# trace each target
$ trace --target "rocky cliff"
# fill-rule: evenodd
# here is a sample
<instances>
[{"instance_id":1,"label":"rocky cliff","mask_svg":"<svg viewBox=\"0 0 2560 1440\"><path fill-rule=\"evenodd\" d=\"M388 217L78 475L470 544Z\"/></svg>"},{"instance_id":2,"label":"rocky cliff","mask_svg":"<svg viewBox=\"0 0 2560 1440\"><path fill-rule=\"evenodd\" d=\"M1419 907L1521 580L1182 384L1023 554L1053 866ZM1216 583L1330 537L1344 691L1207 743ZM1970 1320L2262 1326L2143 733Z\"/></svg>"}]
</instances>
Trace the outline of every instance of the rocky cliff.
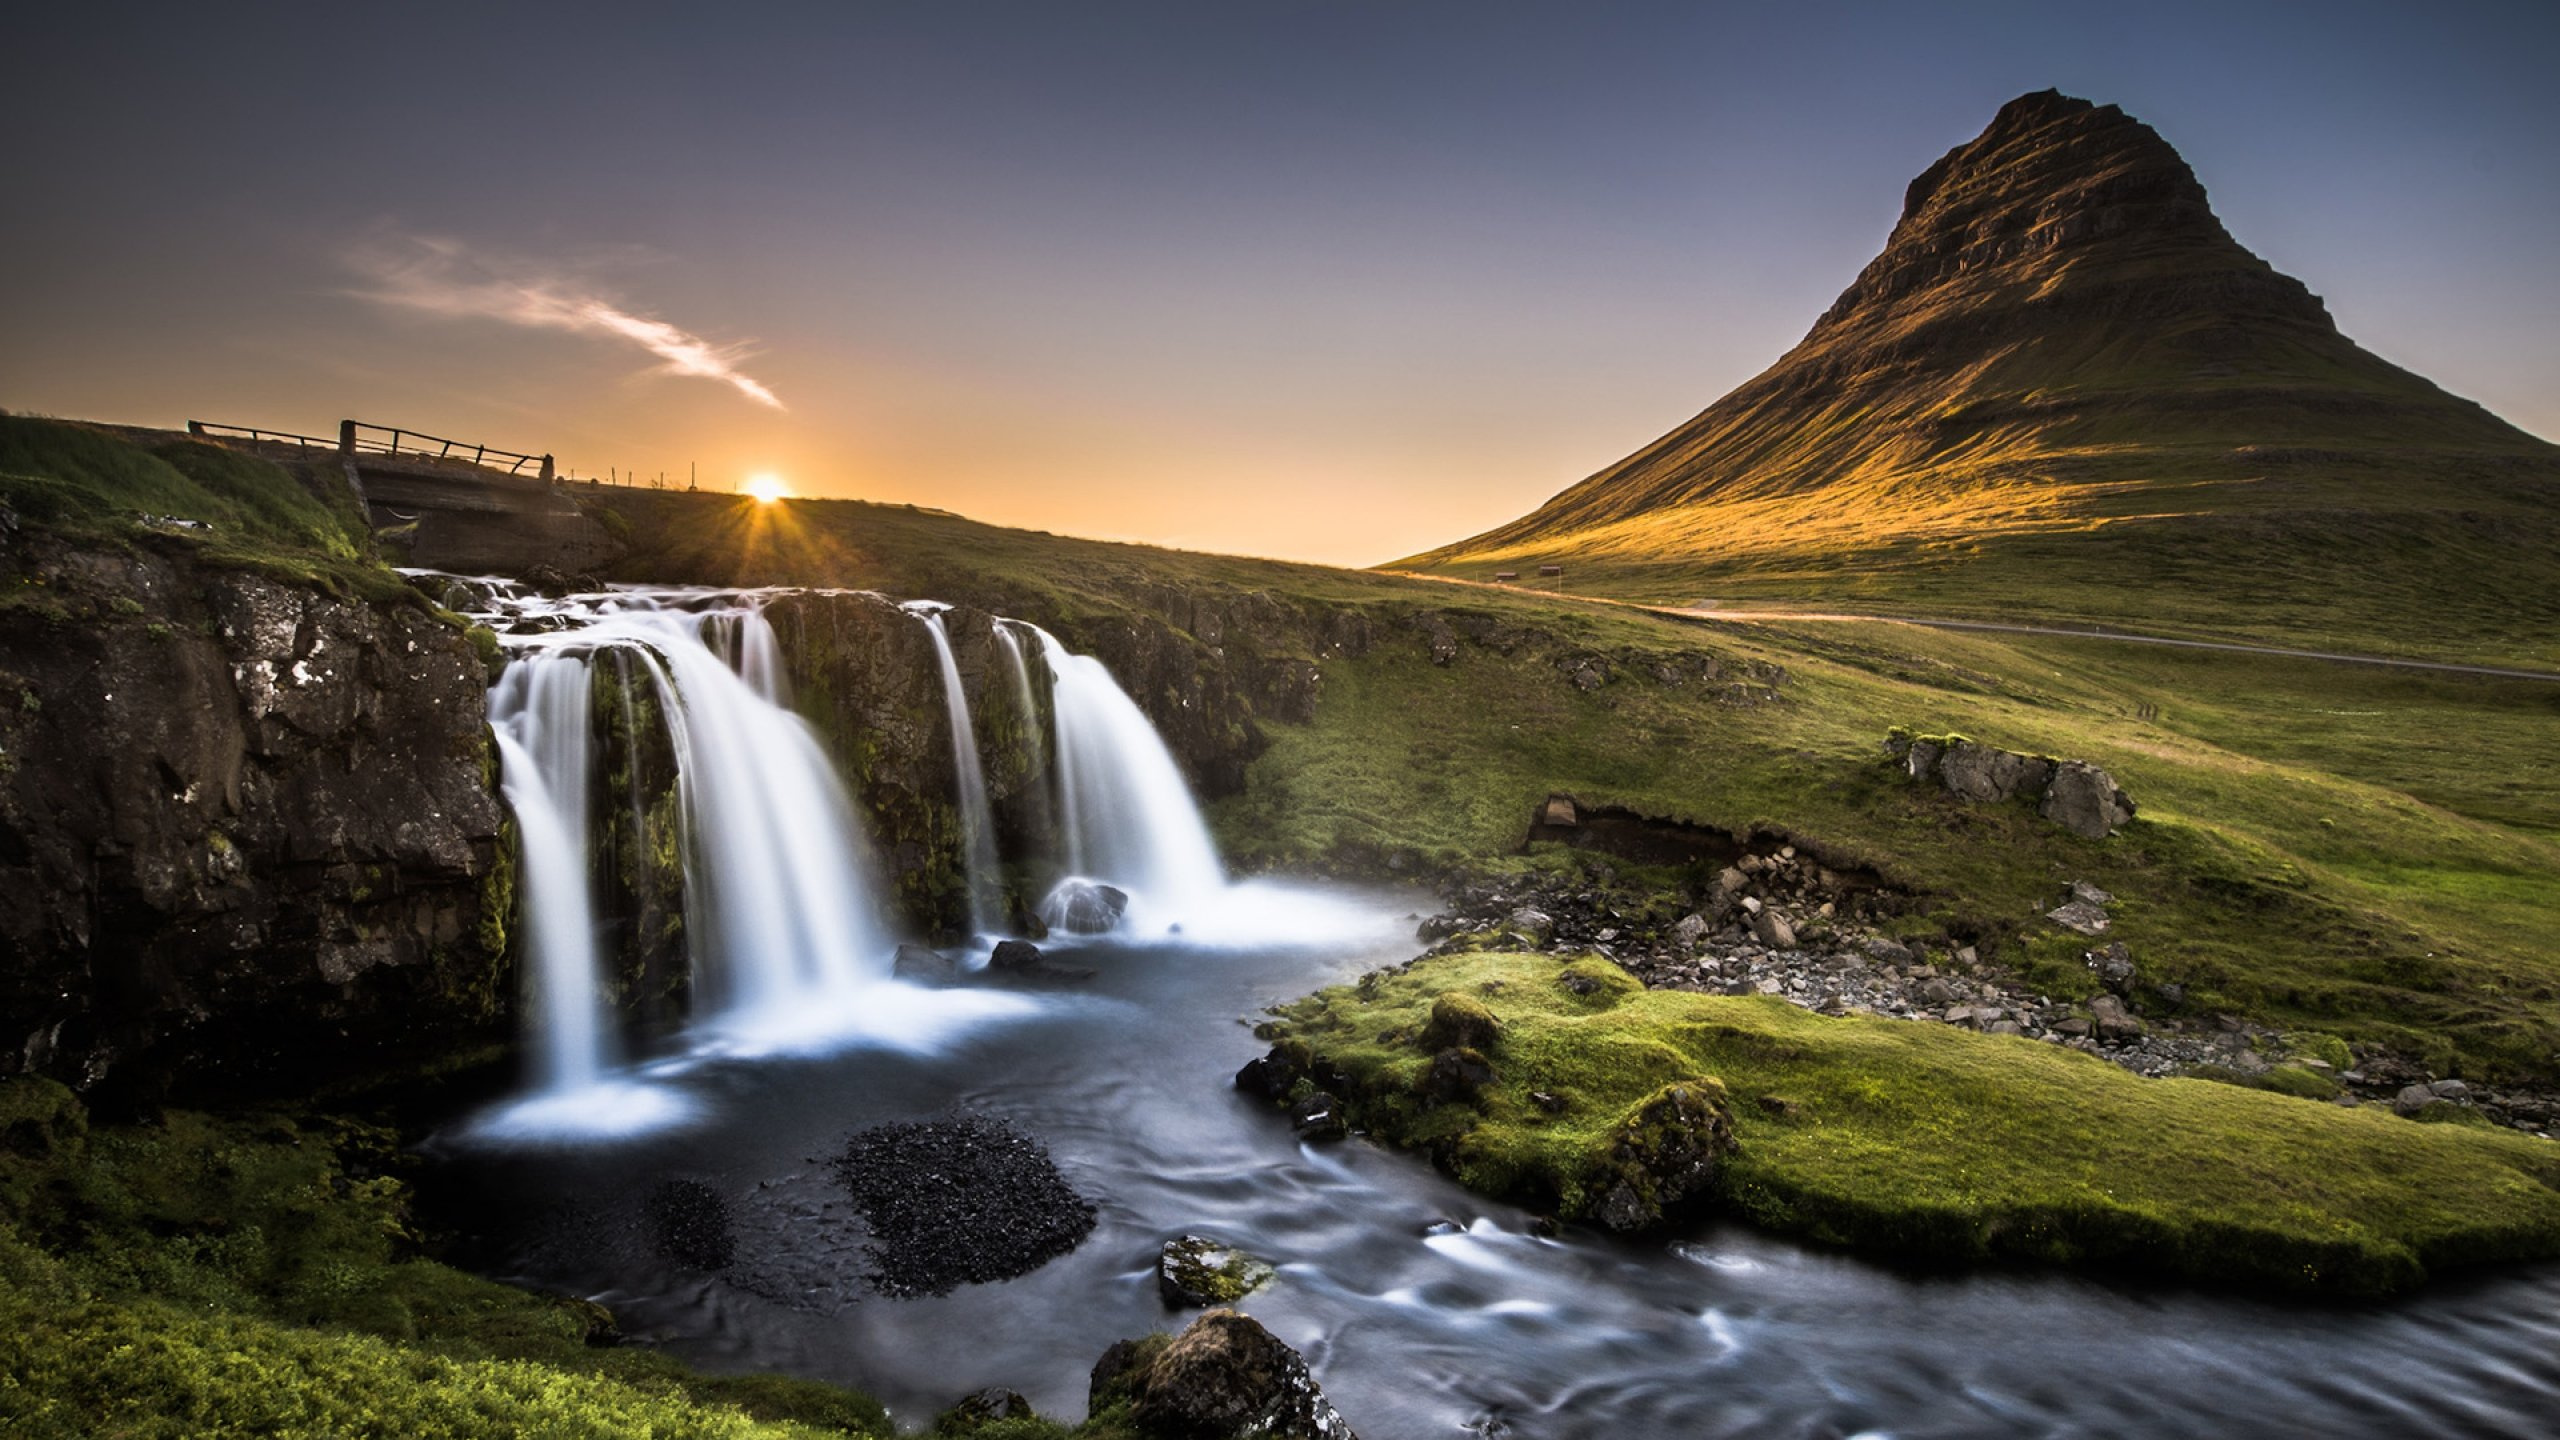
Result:
<instances>
[{"instance_id":1,"label":"rocky cliff","mask_svg":"<svg viewBox=\"0 0 2560 1440\"><path fill-rule=\"evenodd\" d=\"M184 545L83 548L28 532L0 544L0 939L12 962L0 970L0 1069L45 1072L82 1086L154 1092L182 1072L191 1091L342 1069L415 1046L447 1049L503 1016L513 996L500 962L510 899L484 728L484 664L467 636L420 604L340 598L318 587L200 563Z\"/></svg>"}]
</instances>

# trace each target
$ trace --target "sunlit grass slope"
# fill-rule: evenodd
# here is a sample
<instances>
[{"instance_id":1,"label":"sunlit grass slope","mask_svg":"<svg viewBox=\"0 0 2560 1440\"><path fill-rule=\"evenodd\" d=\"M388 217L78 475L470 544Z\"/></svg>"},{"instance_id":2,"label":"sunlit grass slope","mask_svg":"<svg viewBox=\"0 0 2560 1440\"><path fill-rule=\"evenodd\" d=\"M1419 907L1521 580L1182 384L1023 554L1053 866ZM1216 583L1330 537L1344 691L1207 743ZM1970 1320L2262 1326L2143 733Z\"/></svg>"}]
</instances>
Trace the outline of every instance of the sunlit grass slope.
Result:
<instances>
[{"instance_id":1,"label":"sunlit grass slope","mask_svg":"<svg viewBox=\"0 0 2560 1440\"><path fill-rule=\"evenodd\" d=\"M1531 583L1662 603L1777 604L1982 618L2036 617L2406 653L2552 661L2560 649L2560 450L2370 353L2339 333L2317 298L2230 239L2177 152L2136 120L2050 94L2024 97L1915 181L1888 246L1792 352L1683 426L1514 522L1393 566L1477 579L1516 569Z\"/></svg>"},{"instance_id":2,"label":"sunlit grass slope","mask_svg":"<svg viewBox=\"0 0 2560 1440\"><path fill-rule=\"evenodd\" d=\"M1876 1019L1823 1019L1778 1000L1645 990L1609 963L1585 960L1561 972L1552 957L1500 952L1451 954L1287 1006L1281 1036L1352 1077L1357 1120L1392 1143L1430 1150L1470 1185L1583 1214L1597 1203L1590 1177L1608 1175L1618 1127L1663 1086L1713 1079L1728 1098L1738 1147L1721 1174L1721 1200L1737 1213L1776 1230L1934 1265L1999 1260L2115 1265L2157 1277L2348 1296L2400 1291L2442 1267L2560 1255L2560 1147L2483 1128L2413 1122L2199 1080L2146 1081L2096 1058L2034 1041ZM1501 1026L1487 1053L1497 1080L1472 1102L1432 1104L1422 1094L1432 1052L1420 1042L1436 1000L1452 992L1481 1004ZM1565 1097L1560 1115L1532 1094Z\"/></svg>"}]
</instances>

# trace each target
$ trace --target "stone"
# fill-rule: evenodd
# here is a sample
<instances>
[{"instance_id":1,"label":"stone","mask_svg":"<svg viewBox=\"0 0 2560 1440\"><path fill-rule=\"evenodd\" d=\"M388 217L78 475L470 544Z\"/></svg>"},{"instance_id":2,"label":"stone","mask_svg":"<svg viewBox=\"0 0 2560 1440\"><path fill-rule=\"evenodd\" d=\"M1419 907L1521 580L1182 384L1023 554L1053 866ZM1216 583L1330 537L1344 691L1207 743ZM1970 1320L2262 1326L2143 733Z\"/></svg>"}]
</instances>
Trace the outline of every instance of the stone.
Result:
<instances>
[{"instance_id":1,"label":"stone","mask_svg":"<svg viewBox=\"0 0 2560 1440\"><path fill-rule=\"evenodd\" d=\"M2074 1016L2058 1022L2051 1028L2059 1035L2075 1038L2088 1036L2093 1028L2089 1019Z\"/></svg>"},{"instance_id":2,"label":"stone","mask_svg":"<svg viewBox=\"0 0 2560 1440\"><path fill-rule=\"evenodd\" d=\"M2111 921L2101 907L2076 898L2047 913L2045 917L2066 929L2085 936L2095 937L2104 934L2110 927Z\"/></svg>"},{"instance_id":3,"label":"stone","mask_svg":"<svg viewBox=\"0 0 2560 1440\"><path fill-rule=\"evenodd\" d=\"M1015 939L1007 939L998 942L993 948L989 960L989 968L998 971L1021 971L1037 969L1044 964L1044 953L1031 942ZM902 958L913 946L902 946L900 952Z\"/></svg>"},{"instance_id":4,"label":"stone","mask_svg":"<svg viewBox=\"0 0 2560 1440\"><path fill-rule=\"evenodd\" d=\"M1512 910L1506 921L1508 928L1535 947L1544 948L1554 937L1554 921L1548 914L1531 906L1523 906Z\"/></svg>"},{"instance_id":5,"label":"stone","mask_svg":"<svg viewBox=\"0 0 2560 1440\"><path fill-rule=\"evenodd\" d=\"M2119 941L2085 956L2086 961L2104 987L2120 996L2130 995L2136 978L2135 969L2128 947Z\"/></svg>"},{"instance_id":6,"label":"stone","mask_svg":"<svg viewBox=\"0 0 2560 1440\"><path fill-rule=\"evenodd\" d=\"M2135 805L2105 771L2088 762L2064 761L2055 770L2040 807L2041 815L2084 839L2103 840L2135 817Z\"/></svg>"},{"instance_id":7,"label":"stone","mask_svg":"<svg viewBox=\"0 0 2560 1440\"><path fill-rule=\"evenodd\" d=\"M1495 1073L1489 1061L1477 1050L1454 1047L1438 1051L1423 1078L1422 1091L1433 1100L1445 1103L1471 1103L1495 1080Z\"/></svg>"},{"instance_id":8,"label":"stone","mask_svg":"<svg viewBox=\"0 0 2560 1440\"><path fill-rule=\"evenodd\" d=\"M987 970L988 976L998 980L1040 982L1080 982L1092 979L1097 972L1087 967L1064 966L1048 960L1038 947L1025 940L1009 939L997 943L990 955Z\"/></svg>"},{"instance_id":9,"label":"stone","mask_svg":"<svg viewBox=\"0 0 2560 1440\"><path fill-rule=\"evenodd\" d=\"M1036 1413L1028 1400L1018 1393L999 1387L987 1387L964 1398L937 1420L933 1433L939 1436L956 1436L967 1435L995 1422L1009 1420L1029 1420Z\"/></svg>"},{"instance_id":10,"label":"stone","mask_svg":"<svg viewBox=\"0 0 2560 1440\"><path fill-rule=\"evenodd\" d=\"M1719 891L1728 896L1737 894L1746 888L1750 882L1749 877L1744 871L1734 866L1728 865L1719 872L1716 883Z\"/></svg>"},{"instance_id":11,"label":"stone","mask_svg":"<svg viewBox=\"0 0 2560 1440\"><path fill-rule=\"evenodd\" d=\"M2393 1098L2392 1107L2395 1113L2405 1117L2414 1117L2440 1098L2429 1085L2422 1083L2413 1083L2402 1088Z\"/></svg>"},{"instance_id":12,"label":"stone","mask_svg":"<svg viewBox=\"0 0 2560 1440\"><path fill-rule=\"evenodd\" d=\"M1619 1179L1605 1190L1596 1216L1608 1229L1634 1232L1659 1224L1686 1200L1707 1194L1716 1183L1724 1156L1735 1147L1722 1084L1709 1078L1668 1084L1638 1106L1618 1126L1606 1154Z\"/></svg>"},{"instance_id":13,"label":"stone","mask_svg":"<svg viewBox=\"0 0 2560 1440\"><path fill-rule=\"evenodd\" d=\"M1338 1140L1348 1135L1348 1125L1341 1101L1329 1092L1316 1089L1291 1106L1289 1113L1294 1131L1302 1139L1310 1141Z\"/></svg>"},{"instance_id":14,"label":"stone","mask_svg":"<svg viewBox=\"0 0 2560 1440\"><path fill-rule=\"evenodd\" d=\"M1276 1272L1271 1265L1247 1253L1197 1234L1187 1234L1165 1242L1160 1252L1158 1267L1159 1290L1165 1304L1173 1308L1204 1308L1230 1304L1268 1282Z\"/></svg>"},{"instance_id":15,"label":"stone","mask_svg":"<svg viewBox=\"0 0 2560 1440\"><path fill-rule=\"evenodd\" d=\"M1906 964L1913 958L1908 947L1887 936L1870 936L1861 943L1861 948L1866 955L1880 962L1890 964Z\"/></svg>"},{"instance_id":16,"label":"stone","mask_svg":"<svg viewBox=\"0 0 2560 1440\"><path fill-rule=\"evenodd\" d=\"M1277 1049L1247 1062L1236 1074L1233 1084L1237 1090L1275 1104L1285 1101L1298 1080L1304 1076L1304 1070L1281 1051Z\"/></svg>"},{"instance_id":17,"label":"stone","mask_svg":"<svg viewBox=\"0 0 2560 1440\"><path fill-rule=\"evenodd\" d=\"M956 970L952 961L941 953L919 945L902 944L897 947L893 960L893 978L917 984L932 985L947 985L955 978Z\"/></svg>"},{"instance_id":18,"label":"stone","mask_svg":"<svg viewBox=\"0 0 2560 1440\"><path fill-rule=\"evenodd\" d=\"M1537 818L1538 825L1565 828L1578 827L1580 823L1577 803L1571 795L1557 793L1549 796L1541 805Z\"/></svg>"},{"instance_id":19,"label":"stone","mask_svg":"<svg viewBox=\"0 0 2560 1440\"><path fill-rule=\"evenodd\" d=\"M2138 1037L2145 1032L2144 1023L2128 1011L2120 998L2111 994L2101 994L2090 1002L2093 1024L2099 1038L2120 1040Z\"/></svg>"},{"instance_id":20,"label":"stone","mask_svg":"<svg viewBox=\"0 0 2560 1440\"><path fill-rule=\"evenodd\" d=\"M2112 903L2115 897L2111 894L2084 880L2076 880L2069 886L2069 898L2102 907Z\"/></svg>"},{"instance_id":21,"label":"stone","mask_svg":"<svg viewBox=\"0 0 2560 1440\"><path fill-rule=\"evenodd\" d=\"M2459 1102L2470 1099L2470 1088L2465 1082L2458 1079L2445 1079L2431 1082L2427 1088L2438 1098Z\"/></svg>"},{"instance_id":22,"label":"stone","mask_svg":"<svg viewBox=\"0 0 2560 1440\"><path fill-rule=\"evenodd\" d=\"M1142 1434L1196 1440L1357 1440L1356 1434L1325 1398L1301 1356L1257 1322L1232 1310L1216 1309L1204 1314L1125 1381L1136 1392L1132 1412Z\"/></svg>"},{"instance_id":23,"label":"stone","mask_svg":"<svg viewBox=\"0 0 2560 1440\"><path fill-rule=\"evenodd\" d=\"M1764 910L1754 918L1753 933L1763 944L1775 949L1793 949L1796 943L1796 937L1790 924L1774 910Z\"/></svg>"},{"instance_id":24,"label":"stone","mask_svg":"<svg viewBox=\"0 0 2560 1440\"><path fill-rule=\"evenodd\" d=\"M2024 755L1967 740L1958 740L1949 745L1938 761L1937 772L1943 787L1960 798L1978 803L2001 803L2029 795L2042 795L2055 774L2055 762L2043 757Z\"/></svg>"},{"instance_id":25,"label":"stone","mask_svg":"<svg viewBox=\"0 0 2560 1440\"><path fill-rule=\"evenodd\" d=\"M1695 949L1712 929L1712 922L1703 915L1693 913L1683 918L1672 927L1671 938L1683 948Z\"/></svg>"},{"instance_id":26,"label":"stone","mask_svg":"<svg viewBox=\"0 0 2560 1440\"><path fill-rule=\"evenodd\" d=\"M1053 927L1077 934L1091 935L1107 933L1118 927L1124 917L1128 899L1126 892L1110 885L1084 880L1071 880L1061 884L1051 895L1044 906L1045 917Z\"/></svg>"}]
</instances>

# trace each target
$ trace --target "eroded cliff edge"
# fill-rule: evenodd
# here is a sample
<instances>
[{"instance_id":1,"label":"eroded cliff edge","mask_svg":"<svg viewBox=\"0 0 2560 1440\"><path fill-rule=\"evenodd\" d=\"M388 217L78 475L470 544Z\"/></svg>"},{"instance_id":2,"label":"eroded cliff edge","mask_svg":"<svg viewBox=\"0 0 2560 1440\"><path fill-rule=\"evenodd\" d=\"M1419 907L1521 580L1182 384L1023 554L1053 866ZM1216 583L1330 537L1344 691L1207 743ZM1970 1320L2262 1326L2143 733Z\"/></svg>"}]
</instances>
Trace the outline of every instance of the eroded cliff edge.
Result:
<instances>
[{"instance_id":1,"label":"eroded cliff edge","mask_svg":"<svg viewBox=\"0 0 2560 1440\"><path fill-rule=\"evenodd\" d=\"M444 1048L501 1024L513 1000L502 959L511 900L485 723L485 667L469 636L419 603L358 599L196 559L184 545L84 548L30 532L0 546L0 942L14 958L0 973L0 1070L44 1072L80 1086L160 1091L181 1075L191 1091L340 1073L422 1047Z\"/></svg>"}]
</instances>

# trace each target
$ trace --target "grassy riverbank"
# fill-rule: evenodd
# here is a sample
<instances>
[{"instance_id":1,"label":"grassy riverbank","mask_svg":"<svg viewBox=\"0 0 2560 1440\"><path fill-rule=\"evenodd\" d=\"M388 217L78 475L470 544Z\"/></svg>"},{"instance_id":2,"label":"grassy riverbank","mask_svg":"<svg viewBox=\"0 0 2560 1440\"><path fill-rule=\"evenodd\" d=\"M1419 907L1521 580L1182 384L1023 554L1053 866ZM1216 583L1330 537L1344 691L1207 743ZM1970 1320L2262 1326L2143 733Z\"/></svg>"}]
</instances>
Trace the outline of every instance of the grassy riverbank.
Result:
<instances>
[{"instance_id":1,"label":"grassy riverbank","mask_svg":"<svg viewBox=\"0 0 2560 1440\"><path fill-rule=\"evenodd\" d=\"M1607 962L1483 951L1445 956L1312 996L1284 1010L1278 1037L1349 1076L1355 1120L1391 1144L1428 1150L1466 1184L1587 1216L1597 1208L1621 1124L1664 1085L1719 1082L1739 1148L1725 1162L1715 1202L1769 1229L1924 1266L2009 1261L2098 1266L2150 1277L2344 1296L2395 1293L2447 1267L2560 1256L2560 1147L2464 1124L2425 1124L2201 1080L2147 1080L2063 1047L1918 1023L1811 1015L1780 1000L1646 990ZM1481 1004L1501 1027L1485 1053L1497 1078L1472 1101L1435 1103L1423 1093L1432 1052L1422 1040L1436 1000L1452 992Z\"/></svg>"},{"instance_id":2,"label":"grassy riverbank","mask_svg":"<svg viewBox=\"0 0 2560 1440\"><path fill-rule=\"evenodd\" d=\"M422 1256L392 1133L324 1115L166 1113L147 1123L96 1126L64 1088L20 1077L0 1084L0 1429L23 1437L277 1435L774 1437L888 1436L895 1430L875 1401L835 1387L772 1376L705 1376L651 1350L611 1345L602 1308L487 1282Z\"/></svg>"}]
</instances>

